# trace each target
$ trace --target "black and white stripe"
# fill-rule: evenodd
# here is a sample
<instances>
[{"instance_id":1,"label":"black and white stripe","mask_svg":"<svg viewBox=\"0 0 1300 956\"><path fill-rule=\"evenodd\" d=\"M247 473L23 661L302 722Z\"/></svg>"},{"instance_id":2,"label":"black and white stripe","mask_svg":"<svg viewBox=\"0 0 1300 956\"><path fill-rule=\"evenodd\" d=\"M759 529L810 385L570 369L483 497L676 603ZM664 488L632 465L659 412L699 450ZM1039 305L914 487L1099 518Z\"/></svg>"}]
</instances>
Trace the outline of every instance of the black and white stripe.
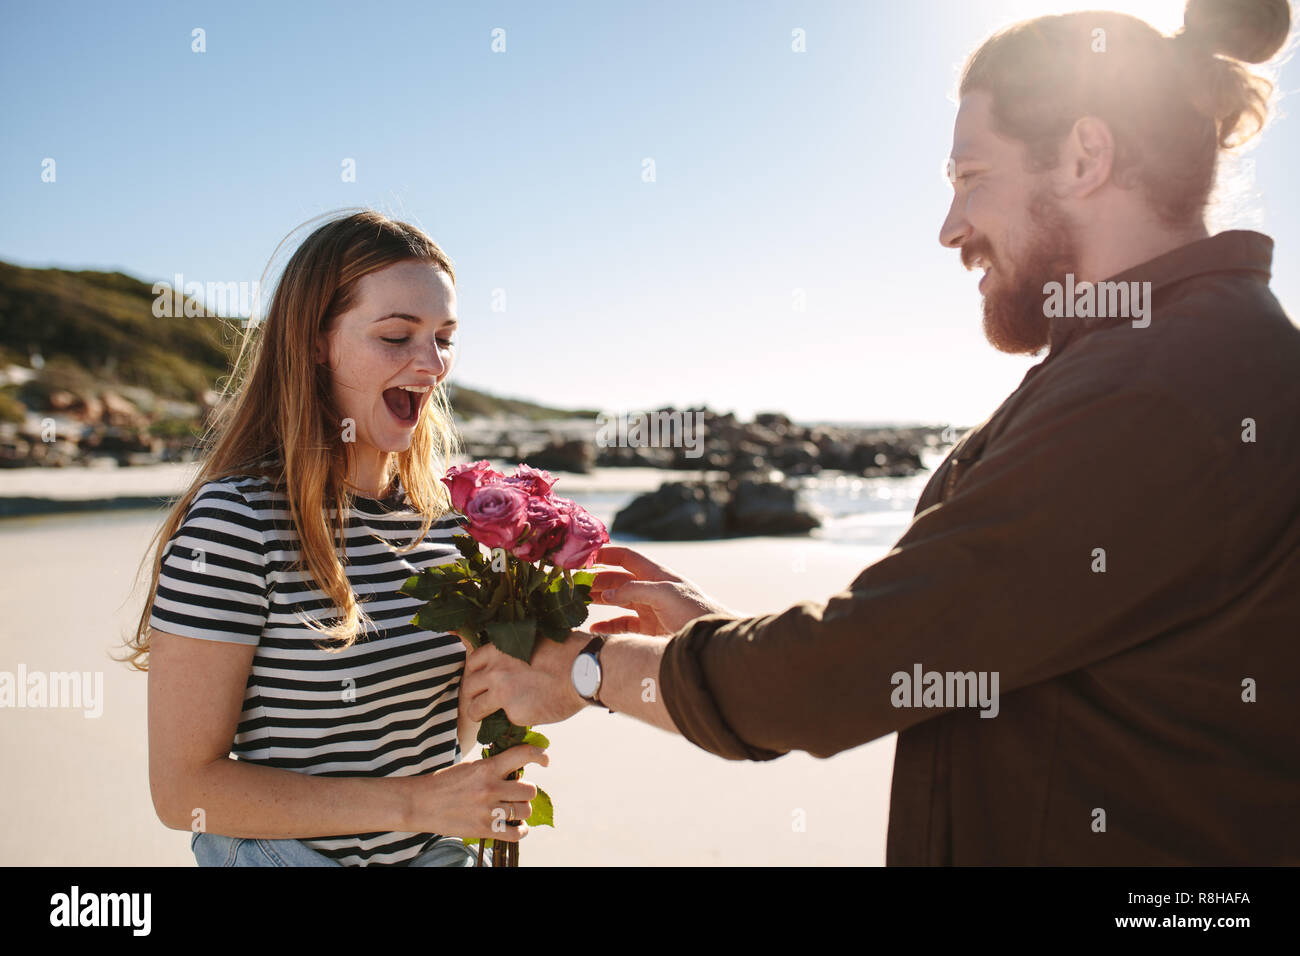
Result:
<instances>
[{"instance_id":1,"label":"black and white stripe","mask_svg":"<svg viewBox=\"0 0 1300 956\"><path fill-rule=\"evenodd\" d=\"M395 553L421 529L420 515L407 509L401 488L384 500L357 497L347 523L345 570L359 601L378 627L342 653L316 649L320 638L301 623L299 615L330 624L337 610L310 579L307 570L292 570L300 553L285 494L265 478L248 475L204 484L165 551L149 625L158 630L188 637L257 645L232 753L243 760L299 772L332 776L407 776L432 772L458 761L457 703L466 650L455 635L419 630L410 620L421 603L397 591L405 579L420 569L459 558L451 539L461 519L451 514L433 524L421 544L406 554ZM374 832L304 839L305 844L345 865L403 865L420 854L439 834Z\"/></svg>"}]
</instances>

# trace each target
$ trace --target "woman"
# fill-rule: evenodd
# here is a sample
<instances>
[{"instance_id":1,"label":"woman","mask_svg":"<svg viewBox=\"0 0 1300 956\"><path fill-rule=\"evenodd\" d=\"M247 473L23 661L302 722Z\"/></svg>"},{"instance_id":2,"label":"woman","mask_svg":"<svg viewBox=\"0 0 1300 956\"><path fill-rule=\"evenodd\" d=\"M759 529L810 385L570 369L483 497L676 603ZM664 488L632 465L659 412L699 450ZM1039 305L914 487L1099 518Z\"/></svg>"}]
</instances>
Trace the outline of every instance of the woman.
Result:
<instances>
[{"instance_id":1,"label":"woman","mask_svg":"<svg viewBox=\"0 0 1300 956\"><path fill-rule=\"evenodd\" d=\"M410 622L419 603L397 591L408 575L459 556L450 540L457 524L440 478L456 445L444 383L453 362L456 302L452 264L434 241L411 226L367 210L329 220L312 233L288 261L264 323L251 323L235 365L247 370L208 438L199 473L159 531L148 600L132 642L131 664L148 672L150 790L158 816L171 829L193 829L192 846L200 865L474 865L461 837L520 840L528 817L535 786L506 776L529 762L548 763L541 749L525 745L485 760L461 762L462 749L472 750L476 728L459 715L458 696L466 649L455 635L422 631Z\"/></svg>"}]
</instances>

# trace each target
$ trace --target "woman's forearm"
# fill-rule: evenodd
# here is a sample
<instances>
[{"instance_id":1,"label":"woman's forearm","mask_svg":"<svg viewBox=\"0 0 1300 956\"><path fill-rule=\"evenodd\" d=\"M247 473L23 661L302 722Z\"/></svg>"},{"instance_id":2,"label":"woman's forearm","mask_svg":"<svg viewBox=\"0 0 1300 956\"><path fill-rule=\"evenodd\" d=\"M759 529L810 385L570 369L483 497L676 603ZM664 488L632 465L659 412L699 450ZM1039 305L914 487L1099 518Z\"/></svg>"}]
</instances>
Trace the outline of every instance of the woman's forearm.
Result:
<instances>
[{"instance_id":1,"label":"woman's forearm","mask_svg":"<svg viewBox=\"0 0 1300 956\"><path fill-rule=\"evenodd\" d=\"M432 781L418 777L326 777L259 765L222 757L193 772L183 784L175 788L176 795L160 813L163 824L173 829L194 829L239 838L302 838L382 831L423 832L412 819L414 802L413 780L428 786Z\"/></svg>"}]
</instances>

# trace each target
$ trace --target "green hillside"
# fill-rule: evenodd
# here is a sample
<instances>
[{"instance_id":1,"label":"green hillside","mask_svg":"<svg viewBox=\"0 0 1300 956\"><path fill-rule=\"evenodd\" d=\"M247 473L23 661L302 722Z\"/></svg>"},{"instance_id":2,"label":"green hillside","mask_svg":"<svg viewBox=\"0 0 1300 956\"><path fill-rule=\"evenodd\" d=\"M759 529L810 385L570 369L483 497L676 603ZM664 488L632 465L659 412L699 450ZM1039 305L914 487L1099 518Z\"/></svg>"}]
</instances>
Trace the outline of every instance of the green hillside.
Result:
<instances>
[{"instance_id":1,"label":"green hillside","mask_svg":"<svg viewBox=\"0 0 1300 956\"><path fill-rule=\"evenodd\" d=\"M218 388L238 345L239 320L213 317L154 317L152 284L118 272L78 271L27 268L0 261L0 367L12 364L30 368L33 356L39 355L45 364L33 381L0 390L0 401L10 420L22 411L14 403L20 401L32 411L42 410L43 401L54 389L90 396L123 385L145 388L160 398L198 404L206 390ZM451 387L452 406L461 417L504 414L540 419L595 414L591 412L558 409L518 399L507 399L462 386Z\"/></svg>"},{"instance_id":2,"label":"green hillside","mask_svg":"<svg viewBox=\"0 0 1300 956\"><path fill-rule=\"evenodd\" d=\"M235 342L236 329L231 321L217 318L154 318L152 286L121 273L33 269L0 262L0 344L6 364L29 365L32 354L40 354L60 387L123 384L141 386L164 398L195 402L227 371L229 349Z\"/></svg>"}]
</instances>

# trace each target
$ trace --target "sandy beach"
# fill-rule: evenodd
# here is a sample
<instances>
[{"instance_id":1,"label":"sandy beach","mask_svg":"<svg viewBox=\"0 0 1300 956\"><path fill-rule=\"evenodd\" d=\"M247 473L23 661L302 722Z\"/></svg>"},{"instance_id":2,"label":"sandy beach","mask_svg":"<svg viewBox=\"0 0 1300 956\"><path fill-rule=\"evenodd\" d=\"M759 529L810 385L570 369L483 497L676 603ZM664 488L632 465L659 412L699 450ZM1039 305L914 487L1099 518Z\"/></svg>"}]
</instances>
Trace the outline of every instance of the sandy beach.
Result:
<instances>
[{"instance_id":1,"label":"sandy beach","mask_svg":"<svg viewBox=\"0 0 1300 956\"><path fill-rule=\"evenodd\" d=\"M194 865L187 832L166 830L154 815L147 780L146 676L108 658L138 616L145 591L132 588L135 570L158 518L145 511L102 512L0 521L6 573L0 576L0 595L5 611L0 634L0 670L103 672L102 715L93 718L71 709L0 709L0 752L10 784L0 791L0 863L14 865ZM796 752L767 763L726 762L681 739L626 717L592 709L563 724L543 728L552 741L550 768L531 768L528 777L555 798L557 827L533 830L521 847L523 865L883 864L894 737L886 737L824 761ZM885 549L812 539L751 538L741 540L637 545L735 608L753 613L776 610L801 599L823 599L846 585ZM584 479L565 475L563 483L571 494Z\"/></svg>"}]
</instances>

